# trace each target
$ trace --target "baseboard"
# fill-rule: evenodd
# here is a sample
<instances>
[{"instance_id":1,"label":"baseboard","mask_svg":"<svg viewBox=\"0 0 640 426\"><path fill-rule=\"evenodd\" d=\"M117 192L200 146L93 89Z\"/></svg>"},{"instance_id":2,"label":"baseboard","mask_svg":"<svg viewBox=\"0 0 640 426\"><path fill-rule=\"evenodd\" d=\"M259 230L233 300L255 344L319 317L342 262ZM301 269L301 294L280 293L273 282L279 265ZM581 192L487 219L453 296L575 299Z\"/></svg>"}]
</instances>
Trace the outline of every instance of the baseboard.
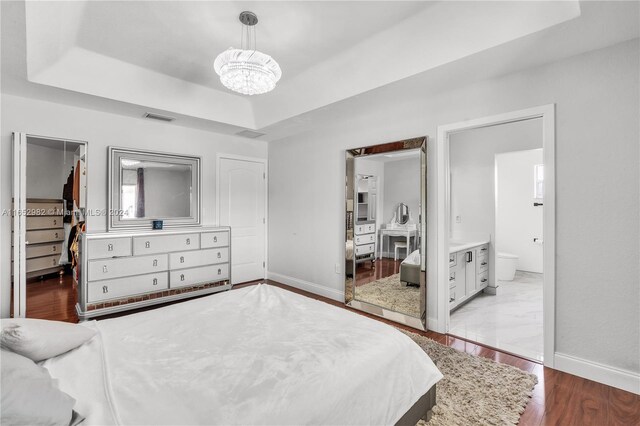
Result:
<instances>
[{"instance_id":1,"label":"baseboard","mask_svg":"<svg viewBox=\"0 0 640 426\"><path fill-rule=\"evenodd\" d=\"M268 271L267 274L268 279L271 279L278 282L328 298L341 302L345 300L343 291L332 289L313 283L288 276Z\"/></svg>"},{"instance_id":2,"label":"baseboard","mask_svg":"<svg viewBox=\"0 0 640 426\"><path fill-rule=\"evenodd\" d=\"M640 395L640 374L616 368L590 361L568 355L556 352L554 359L554 368L561 371L601 383Z\"/></svg>"}]
</instances>

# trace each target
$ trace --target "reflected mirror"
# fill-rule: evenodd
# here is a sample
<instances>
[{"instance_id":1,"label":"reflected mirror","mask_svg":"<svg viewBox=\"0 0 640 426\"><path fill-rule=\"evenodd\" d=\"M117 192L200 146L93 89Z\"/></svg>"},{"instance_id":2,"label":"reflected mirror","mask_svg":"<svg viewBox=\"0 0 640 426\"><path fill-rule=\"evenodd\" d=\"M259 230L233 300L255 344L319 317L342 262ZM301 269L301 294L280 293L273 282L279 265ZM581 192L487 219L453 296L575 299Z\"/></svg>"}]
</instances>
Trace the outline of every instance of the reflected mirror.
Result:
<instances>
[{"instance_id":1,"label":"reflected mirror","mask_svg":"<svg viewBox=\"0 0 640 426\"><path fill-rule=\"evenodd\" d=\"M110 148L110 200L109 228L151 228L152 220L162 220L165 227L195 225L200 224L199 190L200 158L160 153L114 148Z\"/></svg>"},{"instance_id":2,"label":"reflected mirror","mask_svg":"<svg viewBox=\"0 0 640 426\"><path fill-rule=\"evenodd\" d=\"M346 193L345 300L348 305L361 310L395 320L419 329L426 329L426 265L425 261L426 233L425 213L426 175L426 137L349 150L346 154Z\"/></svg>"}]
</instances>

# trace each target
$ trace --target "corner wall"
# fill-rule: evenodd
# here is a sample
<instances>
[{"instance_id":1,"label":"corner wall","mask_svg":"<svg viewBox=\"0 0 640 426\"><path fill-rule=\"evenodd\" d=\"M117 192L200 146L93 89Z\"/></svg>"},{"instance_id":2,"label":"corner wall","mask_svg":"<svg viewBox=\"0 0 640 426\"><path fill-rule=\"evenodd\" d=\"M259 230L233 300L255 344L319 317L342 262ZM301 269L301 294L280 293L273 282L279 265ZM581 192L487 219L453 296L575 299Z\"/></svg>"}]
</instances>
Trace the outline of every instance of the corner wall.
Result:
<instances>
[{"instance_id":1,"label":"corner wall","mask_svg":"<svg viewBox=\"0 0 640 426\"><path fill-rule=\"evenodd\" d=\"M343 300L343 272L335 273L335 264L344 263L344 150L424 135L430 135L428 147L427 252L428 282L436 284L436 182L435 139L437 126L552 103L556 103L556 229L556 351L560 354L622 371L640 384L640 228L640 169L639 152L640 128L639 39L443 93L423 93L418 86L407 97L393 93L393 86L370 92L347 101L350 115L336 118L330 125L309 133L269 143L270 178L269 187L269 262L270 276L338 300ZM429 318L437 318L436 285L427 289Z\"/></svg>"}]
</instances>

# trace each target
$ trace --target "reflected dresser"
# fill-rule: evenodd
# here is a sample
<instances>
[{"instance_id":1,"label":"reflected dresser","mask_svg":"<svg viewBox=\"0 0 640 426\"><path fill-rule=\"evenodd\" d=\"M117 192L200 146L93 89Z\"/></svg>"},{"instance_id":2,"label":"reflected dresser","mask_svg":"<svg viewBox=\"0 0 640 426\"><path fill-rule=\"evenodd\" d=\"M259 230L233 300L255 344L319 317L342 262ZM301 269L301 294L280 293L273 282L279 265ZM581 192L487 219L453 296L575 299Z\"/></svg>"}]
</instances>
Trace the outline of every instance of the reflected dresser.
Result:
<instances>
[{"instance_id":1,"label":"reflected dresser","mask_svg":"<svg viewBox=\"0 0 640 426\"><path fill-rule=\"evenodd\" d=\"M76 309L80 320L196 296L227 290L231 288L230 250L231 232L229 227L193 228L180 230L150 231L123 233L87 233L82 236L80 244L80 280Z\"/></svg>"}]
</instances>

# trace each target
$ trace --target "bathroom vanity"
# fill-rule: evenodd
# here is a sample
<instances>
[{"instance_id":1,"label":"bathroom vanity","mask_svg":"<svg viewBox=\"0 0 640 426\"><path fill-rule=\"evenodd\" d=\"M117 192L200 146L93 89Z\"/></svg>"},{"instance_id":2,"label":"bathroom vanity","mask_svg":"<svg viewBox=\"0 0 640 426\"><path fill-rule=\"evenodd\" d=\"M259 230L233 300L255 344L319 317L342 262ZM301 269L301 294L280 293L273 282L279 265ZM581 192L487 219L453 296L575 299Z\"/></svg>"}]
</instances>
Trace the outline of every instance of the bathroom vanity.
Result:
<instances>
[{"instance_id":1,"label":"bathroom vanity","mask_svg":"<svg viewBox=\"0 0 640 426\"><path fill-rule=\"evenodd\" d=\"M489 280L489 241L480 241L478 242L468 242L462 243L450 242L449 267L450 309L452 310L475 296L487 287Z\"/></svg>"}]
</instances>

